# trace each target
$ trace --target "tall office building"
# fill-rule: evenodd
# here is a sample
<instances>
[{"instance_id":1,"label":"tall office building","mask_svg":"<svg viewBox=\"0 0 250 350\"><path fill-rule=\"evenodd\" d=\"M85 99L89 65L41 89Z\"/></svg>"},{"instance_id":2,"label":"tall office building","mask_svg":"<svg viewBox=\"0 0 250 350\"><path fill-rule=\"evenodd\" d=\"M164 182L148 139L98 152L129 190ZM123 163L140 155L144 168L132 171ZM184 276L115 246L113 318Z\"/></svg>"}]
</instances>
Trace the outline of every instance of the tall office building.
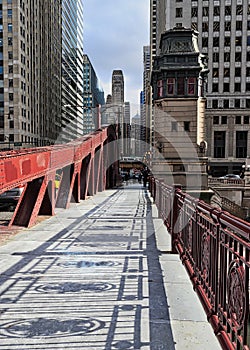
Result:
<instances>
[{"instance_id":1,"label":"tall office building","mask_svg":"<svg viewBox=\"0 0 250 350\"><path fill-rule=\"evenodd\" d=\"M120 153L123 157L126 148L124 138L125 131L124 116L124 79L122 70L113 70L112 75L112 109L119 127L119 137L123 139L120 143Z\"/></svg>"},{"instance_id":2,"label":"tall office building","mask_svg":"<svg viewBox=\"0 0 250 350\"><path fill-rule=\"evenodd\" d=\"M84 106L83 97L84 74L83 70L84 64L83 41L83 0L62 0L62 131L60 137L60 142L66 142L78 137L82 136L84 132L83 123Z\"/></svg>"},{"instance_id":3,"label":"tall office building","mask_svg":"<svg viewBox=\"0 0 250 350\"><path fill-rule=\"evenodd\" d=\"M123 74L122 70L114 70L112 74L112 101L114 105L122 105L124 102L124 81Z\"/></svg>"},{"instance_id":4,"label":"tall office building","mask_svg":"<svg viewBox=\"0 0 250 350\"><path fill-rule=\"evenodd\" d=\"M87 134L99 128L101 123L100 116L101 118L101 106L103 106L105 102L104 97L104 92L100 89L97 76L95 71L88 56L85 53L84 58L84 64L83 69L84 75L83 98L84 109L83 110L83 133Z\"/></svg>"},{"instance_id":5,"label":"tall office building","mask_svg":"<svg viewBox=\"0 0 250 350\"><path fill-rule=\"evenodd\" d=\"M177 1L169 0L155 1L151 2L160 3L165 6L165 30L177 27L191 28L199 32L198 44L202 53L208 55L208 65L209 71L207 88L206 125L207 153L209 160L209 170L211 174L218 175L228 172L239 172L246 157L250 155L250 137L249 133L250 115L250 0L205 1L189 0ZM162 27L162 15L151 23L151 36L156 36L155 42L159 42L161 32L157 29ZM152 59L155 55L153 50Z\"/></svg>"},{"instance_id":6,"label":"tall office building","mask_svg":"<svg viewBox=\"0 0 250 350\"><path fill-rule=\"evenodd\" d=\"M1 149L45 145L53 143L60 131L61 125L61 1L57 0L53 1L43 0L36 1L32 0L21 1L0 1L0 90L0 135Z\"/></svg>"}]
</instances>

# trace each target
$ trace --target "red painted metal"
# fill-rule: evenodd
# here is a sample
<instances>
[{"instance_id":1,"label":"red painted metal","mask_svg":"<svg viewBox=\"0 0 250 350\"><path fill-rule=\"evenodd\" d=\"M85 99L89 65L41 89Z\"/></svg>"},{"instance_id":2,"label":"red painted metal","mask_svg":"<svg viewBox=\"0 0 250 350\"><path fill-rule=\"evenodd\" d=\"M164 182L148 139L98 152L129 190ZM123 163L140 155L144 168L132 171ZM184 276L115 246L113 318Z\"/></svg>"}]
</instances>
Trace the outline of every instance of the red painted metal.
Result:
<instances>
[{"instance_id":1,"label":"red painted metal","mask_svg":"<svg viewBox=\"0 0 250 350\"><path fill-rule=\"evenodd\" d=\"M23 226L30 227L36 222L38 215L55 215L55 207L68 208L71 202L78 202L83 199L98 192L115 185L114 179L118 180L117 136L115 126L109 126L100 129L88 135L66 144L57 145L32 149L25 149L18 151L2 152L0 156L0 193L20 185L25 185L24 190L11 219L9 225ZM62 176L58 190L55 186L55 182L56 176ZM109 159L109 152L112 152L112 159Z\"/></svg>"},{"instance_id":2,"label":"red painted metal","mask_svg":"<svg viewBox=\"0 0 250 350\"><path fill-rule=\"evenodd\" d=\"M226 212L213 207L204 202L192 197L178 189L173 188L156 179L151 179L150 189L156 204L159 209L159 214L167 226L172 238L172 251L178 253L188 273L205 311L217 337L223 349L228 350L250 349L249 292L250 246L250 224Z\"/></svg>"}]
</instances>

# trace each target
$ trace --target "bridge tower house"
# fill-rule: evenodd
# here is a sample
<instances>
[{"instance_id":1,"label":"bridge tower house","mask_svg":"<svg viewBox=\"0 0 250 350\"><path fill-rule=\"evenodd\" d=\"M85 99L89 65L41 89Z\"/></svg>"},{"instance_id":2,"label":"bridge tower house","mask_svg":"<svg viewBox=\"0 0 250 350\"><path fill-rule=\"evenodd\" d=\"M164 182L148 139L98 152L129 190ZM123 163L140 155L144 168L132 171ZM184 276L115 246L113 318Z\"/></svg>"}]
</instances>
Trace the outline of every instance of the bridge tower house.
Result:
<instances>
[{"instance_id":1,"label":"bridge tower house","mask_svg":"<svg viewBox=\"0 0 250 350\"><path fill-rule=\"evenodd\" d=\"M159 54L154 59L151 79L151 83L153 92L154 124L154 143L152 161L152 170L155 176L164 180L168 185L181 184L184 189L192 191L203 190L207 190L207 166L205 132L205 104L206 100L204 96L205 84L207 69L205 56L200 54L197 43L198 33L190 29L176 27L162 33L161 37Z\"/></svg>"}]
</instances>

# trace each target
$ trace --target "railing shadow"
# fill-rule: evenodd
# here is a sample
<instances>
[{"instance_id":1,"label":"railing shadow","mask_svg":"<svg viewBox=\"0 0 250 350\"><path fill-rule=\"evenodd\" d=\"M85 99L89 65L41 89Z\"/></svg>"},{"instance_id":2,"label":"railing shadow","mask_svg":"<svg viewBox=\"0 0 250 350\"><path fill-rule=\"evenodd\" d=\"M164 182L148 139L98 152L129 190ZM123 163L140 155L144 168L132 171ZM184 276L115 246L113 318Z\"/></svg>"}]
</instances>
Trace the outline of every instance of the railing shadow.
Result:
<instances>
[{"instance_id":1,"label":"railing shadow","mask_svg":"<svg viewBox=\"0 0 250 350\"><path fill-rule=\"evenodd\" d=\"M64 215L64 228L58 223L59 217L50 219L50 223L42 222L39 230L35 227L29 231L29 236L23 237L21 242L0 247L2 262L0 282L0 341L2 350L17 349L71 349L149 349L158 350L162 349L175 350L159 258L160 254L156 247L150 201L142 189L138 202L128 196L126 190L120 189L103 202L83 215L77 213L70 209ZM44 242L35 247L31 244L35 237L47 237ZM4 269L4 260L14 259L9 268ZM23 251L19 248L22 243ZM16 251L10 252L11 247Z\"/></svg>"}]
</instances>

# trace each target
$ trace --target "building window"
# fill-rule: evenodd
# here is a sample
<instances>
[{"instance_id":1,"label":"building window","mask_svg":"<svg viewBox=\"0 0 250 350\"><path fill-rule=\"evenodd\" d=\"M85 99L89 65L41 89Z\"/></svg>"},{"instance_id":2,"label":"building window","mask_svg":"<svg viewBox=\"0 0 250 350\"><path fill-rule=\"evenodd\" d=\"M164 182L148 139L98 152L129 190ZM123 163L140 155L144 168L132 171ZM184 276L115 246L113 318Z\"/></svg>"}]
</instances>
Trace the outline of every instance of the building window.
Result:
<instances>
[{"instance_id":1,"label":"building window","mask_svg":"<svg viewBox=\"0 0 250 350\"><path fill-rule=\"evenodd\" d=\"M182 78L178 78L177 83L177 95L183 95L185 94L184 87L184 78L180 77Z\"/></svg>"},{"instance_id":2,"label":"building window","mask_svg":"<svg viewBox=\"0 0 250 350\"><path fill-rule=\"evenodd\" d=\"M214 47L218 47L219 45L219 37L214 37L213 40L213 45Z\"/></svg>"},{"instance_id":3,"label":"building window","mask_svg":"<svg viewBox=\"0 0 250 350\"><path fill-rule=\"evenodd\" d=\"M237 77L241 77L241 68L237 68L239 67L235 68L235 74L233 74Z\"/></svg>"},{"instance_id":4,"label":"building window","mask_svg":"<svg viewBox=\"0 0 250 350\"><path fill-rule=\"evenodd\" d=\"M235 124L241 124L241 116L235 116Z\"/></svg>"},{"instance_id":5,"label":"building window","mask_svg":"<svg viewBox=\"0 0 250 350\"><path fill-rule=\"evenodd\" d=\"M192 29L197 31L198 27L197 23L193 22L192 23L191 27Z\"/></svg>"},{"instance_id":6,"label":"building window","mask_svg":"<svg viewBox=\"0 0 250 350\"><path fill-rule=\"evenodd\" d=\"M237 5L236 8L236 15L242 15L243 13L243 6L241 5Z\"/></svg>"},{"instance_id":7,"label":"building window","mask_svg":"<svg viewBox=\"0 0 250 350\"><path fill-rule=\"evenodd\" d=\"M12 18L12 9L8 9L7 14L8 18Z\"/></svg>"},{"instance_id":8,"label":"building window","mask_svg":"<svg viewBox=\"0 0 250 350\"><path fill-rule=\"evenodd\" d=\"M195 78L190 78L192 77L188 78L188 95L195 95L195 92L196 82Z\"/></svg>"},{"instance_id":9,"label":"building window","mask_svg":"<svg viewBox=\"0 0 250 350\"><path fill-rule=\"evenodd\" d=\"M224 92L229 92L230 85L228 84L230 83L224 83L224 87L223 88Z\"/></svg>"},{"instance_id":10,"label":"building window","mask_svg":"<svg viewBox=\"0 0 250 350\"><path fill-rule=\"evenodd\" d=\"M11 46L13 45L13 38L12 37L8 37L8 45Z\"/></svg>"},{"instance_id":11,"label":"building window","mask_svg":"<svg viewBox=\"0 0 250 350\"><path fill-rule=\"evenodd\" d=\"M249 124L249 116L244 116L244 124Z\"/></svg>"},{"instance_id":12,"label":"building window","mask_svg":"<svg viewBox=\"0 0 250 350\"><path fill-rule=\"evenodd\" d=\"M225 37L224 40L224 46L230 46L231 41L231 37Z\"/></svg>"},{"instance_id":13,"label":"building window","mask_svg":"<svg viewBox=\"0 0 250 350\"><path fill-rule=\"evenodd\" d=\"M229 100L225 99L223 102L224 107L225 109L229 109Z\"/></svg>"},{"instance_id":14,"label":"building window","mask_svg":"<svg viewBox=\"0 0 250 350\"><path fill-rule=\"evenodd\" d=\"M235 39L235 45L237 46L241 46L242 44L242 40L241 36L237 36Z\"/></svg>"},{"instance_id":15,"label":"building window","mask_svg":"<svg viewBox=\"0 0 250 350\"><path fill-rule=\"evenodd\" d=\"M225 16L231 16L231 7L229 6L225 6Z\"/></svg>"},{"instance_id":16,"label":"building window","mask_svg":"<svg viewBox=\"0 0 250 350\"><path fill-rule=\"evenodd\" d=\"M235 92L240 92L241 90L241 83L235 83L235 90L234 88Z\"/></svg>"},{"instance_id":17,"label":"building window","mask_svg":"<svg viewBox=\"0 0 250 350\"><path fill-rule=\"evenodd\" d=\"M190 129L190 121L184 121L184 131L188 131L189 133Z\"/></svg>"},{"instance_id":18,"label":"building window","mask_svg":"<svg viewBox=\"0 0 250 350\"><path fill-rule=\"evenodd\" d=\"M176 121L172 121L171 124L171 131L178 131L178 126Z\"/></svg>"},{"instance_id":19,"label":"building window","mask_svg":"<svg viewBox=\"0 0 250 350\"><path fill-rule=\"evenodd\" d=\"M219 124L219 116L213 116L213 124L215 125Z\"/></svg>"},{"instance_id":20,"label":"building window","mask_svg":"<svg viewBox=\"0 0 250 350\"><path fill-rule=\"evenodd\" d=\"M9 137L9 141L15 142L14 141L14 134L10 134Z\"/></svg>"},{"instance_id":21,"label":"building window","mask_svg":"<svg viewBox=\"0 0 250 350\"><path fill-rule=\"evenodd\" d=\"M235 55L235 61L237 62L241 62L241 52L236 52Z\"/></svg>"},{"instance_id":22,"label":"building window","mask_svg":"<svg viewBox=\"0 0 250 350\"><path fill-rule=\"evenodd\" d=\"M213 83L212 88L213 91L211 92L218 92L218 83Z\"/></svg>"},{"instance_id":23,"label":"building window","mask_svg":"<svg viewBox=\"0 0 250 350\"><path fill-rule=\"evenodd\" d=\"M218 100L212 100L212 107L213 109L217 109L218 107Z\"/></svg>"},{"instance_id":24,"label":"building window","mask_svg":"<svg viewBox=\"0 0 250 350\"><path fill-rule=\"evenodd\" d=\"M219 69L217 68L213 68L213 77L218 77L219 75Z\"/></svg>"},{"instance_id":25,"label":"building window","mask_svg":"<svg viewBox=\"0 0 250 350\"><path fill-rule=\"evenodd\" d=\"M161 80L160 79L157 83L157 97L162 97L163 95L163 81Z\"/></svg>"},{"instance_id":26,"label":"building window","mask_svg":"<svg viewBox=\"0 0 250 350\"><path fill-rule=\"evenodd\" d=\"M221 116L221 124L227 124L227 116Z\"/></svg>"},{"instance_id":27,"label":"building window","mask_svg":"<svg viewBox=\"0 0 250 350\"><path fill-rule=\"evenodd\" d=\"M244 100L246 101L246 108L250 108L250 99L249 99Z\"/></svg>"},{"instance_id":28,"label":"building window","mask_svg":"<svg viewBox=\"0 0 250 350\"><path fill-rule=\"evenodd\" d=\"M219 53L218 52L214 52L213 55L213 62L219 62Z\"/></svg>"},{"instance_id":29,"label":"building window","mask_svg":"<svg viewBox=\"0 0 250 350\"><path fill-rule=\"evenodd\" d=\"M202 31L204 32L208 32L209 27L208 26L208 22L203 22L202 25Z\"/></svg>"},{"instance_id":30,"label":"building window","mask_svg":"<svg viewBox=\"0 0 250 350\"><path fill-rule=\"evenodd\" d=\"M250 90L250 83L246 83L246 91L249 92Z\"/></svg>"},{"instance_id":31,"label":"building window","mask_svg":"<svg viewBox=\"0 0 250 350\"><path fill-rule=\"evenodd\" d=\"M237 31L241 31L242 29L242 21L236 21L236 29Z\"/></svg>"},{"instance_id":32,"label":"building window","mask_svg":"<svg viewBox=\"0 0 250 350\"><path fill-rule=\"evenodd\" d=\"M208 38L207 37L203 37L202 40L202 47L208 47Z\"/></svg>"},{"instance_id":33,"label":"building window","mask_svg":"<svg viewBox=\"0 0 250 350\"><path fill-rule=\"evenodd\" d=\"M225 158L225 131L215 131L214 134L214 158Z\"/></svg>"},{"instance_id":34,"label":"building window","mask_svg":"<svg viewBox=\"0 0 250 350\"><path fill-rule=\"evenodd\" d=\"M12 23L8 23L8 32L11 33L12 31Z\"/></svg>"},{"instance_id":35,"label":"building window","mask_svg":"<svg viewBox=\"0 0 250 350\"><path fill-rule=\"evenodd\" d=\"M191 17L197 17L198 15L198 8L196 7L192 7L191 10Z\"/></svg>"},{"instance_id":36,"label":"building window","mask_svg":"<svg viewBox=\"0 0 250 350\"><path fill-rule=\"evenodd\" d=\"M181 8L176 8L176 18L179 18L183 16L183 9Z\"/></svg>"},{"instance_id":37,"label":"building window","mask_svg":"<svg viewBox=\"0 0 250 350\"><path fill-rule=\"evenodd\" d=\"M218 6L214 6L214 16L220 16L220 7Z\"/></svg>"},{"instance_id":38,"label":"building window","mask_svg":"<svg viewBox=\"0 0 250 350\"><path fill-rule=\"evenodd\" d=\"M234 107L236 108L240 108L240 99L235 99L234 102Z\"/></svg>"},{"instance_id":39,"label":"building window","mask_svg":"<svg viewBox=\"0 0 250 350\"><path fill-rule=\"evenodd\" d=\"M213 25L213 31L215 32L219 32L220 30L220 22L214 22Z\"/></svg>"},{"instance_id":40,"label":"building window","mask_svg":"<svg viewBox=\"0 0 250 350\"><path fill-rule=\"evenodd\" d=\"M175 79L173 78L168 78L167 81L167 94L169 95L173 95L175 90Z\"/></svg>"},{"instance_id":41,"label":"building window","mask_svg":"<svg viewBox=\"0 0 250 350\"><path fill-rule=\"evenodd\" d=\"M236 158L246 158L247 156L247 144L248 132L246 131L236 131Z\"/></svg>"},{"instance_id":42,"label":"building window","mask_svg":"<svg viewBox=\"0 0 250 350\"><path fill-rule=\"evenodd\" d=\"M224 23L224 30L227 31L231 31L231 22L227 21Z\"/></svg>"},{"instance_id":43,"label":"building window","mask_svg":"<svg viewBox=\"0 0 250 350\"><path fill-rule=\"evenodd\" d=\"M230 77L230 68L224 68L224 77Z\"/></svg>"},{"instance_id":44,"label":"building window","mask_svg":"<svg viewBox=\"0 0 250 350\"><path fill-rule=\"evenodd\" d=\"M205 17L208 17L209 15L209 8L207 7L203 7L202 11L202 15Z\"/></svg>"},{"instance_id":45,"label":"building window","mask_svg":"<svg viewBox=\"0 0 250 350\"><path fill-rule=\"evenodd\" d=\"M13 59L13 51L8 51L8 59Z\"/></svg>"},{"instance_id":46,"label":"building window","mask_svg":"<svg viewBox=\"0 0 250 350\"><path fill-rule=\"evenodd\" d=\"M225 52L224 55L224 62L230 62L230 52Z\"/></svg>"}]
</instances>

